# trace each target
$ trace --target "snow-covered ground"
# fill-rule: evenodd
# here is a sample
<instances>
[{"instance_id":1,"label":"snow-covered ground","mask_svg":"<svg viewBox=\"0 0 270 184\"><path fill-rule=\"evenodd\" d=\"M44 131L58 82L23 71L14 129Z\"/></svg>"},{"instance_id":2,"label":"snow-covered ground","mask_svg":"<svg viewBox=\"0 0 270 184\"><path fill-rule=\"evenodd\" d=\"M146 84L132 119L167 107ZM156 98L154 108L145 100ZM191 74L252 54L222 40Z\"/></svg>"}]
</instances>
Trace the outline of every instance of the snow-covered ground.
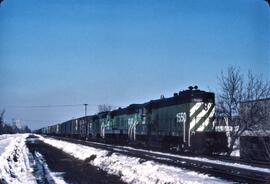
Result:
<instances>
[{"instance_id":1,"label":"snow-covered ground","mask_svg":"<svg viewBox=\"0 0 270 184\"><path fill-rule=\"evenodd\" d=\"M202 174L192 171L166 165L151 161L142 160L139 158L127 156L115 153L111 153L107 151L87 146L76 144L49 138L45 138L41 136L38 137L46 143L60 149L76 158L83 160L88 160L90 164L91 164L111 174L120 176L122 180L128 183L179 183L183 184L190 183L230 183L230 182L217 178Z\"/></svg>"},{"instance_id":2,"label":"snow-covered ground","mask_svg":"<svg viewBox=\"0 0 270 184\"><path fill-rule=\"evenodd\" d=\"M230 182L214 177L188 170L162 164L152 161L145 160L135 157L127 156L122 154L114 153L104 150L78 144L71 143L50 138L45 138L41 136L38 136L40 140L61 150L69 154L78 159L86 161L92 165L97 167L111 174L120 176L123 181L129 183L179 183L183 184L188 183L230 183ZM14 183L16 184L25 183L29 184L36 183L38 179L37 170L38 165L42 165L43 171L45 178L53 183L60 183L58 184L66 183L62 177L62 173L55 173L51 172L45 160L41 154L37 152L31 154L26 145L26 138L30 135L26 134L15 134L13 135L0 135L0 183ZM217 164L231 165L238 167L256 170L259 170L270 173L270 169L264 168L258 168L241 164L232 164L216 160L210 160L205 158L195 157L189 157L163 153L159 152L154 152L161 155L170 155L184 158L216 163ZM131 150L136 148L124 147Z\"/></svg>"},{"instance_id":3,"label":"snow-covered ground","mask_svg":"<svg viewBox=\"0 0 270 184\"><path fill-rule=\"evenodd\" d=\"M116 147L115 150L117 150L117 147L120 148L124 148L130 150L137 150L145 152L154 153L158 155L163 156L161 155L171 156L184 159L200 161L210 163L222 165L234 167L239 168L252 170L259 171L263 172L270 173L270 168L265 168L257 167L249 165L236 163L231 163L218 160L215 160L202 157L185 156L173 154L160 152L156 151L145 150L136 148L134 148L126 146L115 146ZM93 142L94 144L107 145L102 143Z\"/></svg>"},{"instance_id":4,"label":"snow-covered ground","mask_svg":"<svg viewBox=\"0 0 270 184\"><path fill-rule=\"evenodd\" d=\"M57 184L63 184L65 183L59 173L54 173L50 171L46 163L41 154L37 153L36 152L34 156L39 160L33 159L33 155L29 151L26 145L26 139L30 134L6 134L4 135L0 135L0 184L36 184L37 181L34 175L34 168L38 161L42 164L42 168L44 168L46 173L46 179L50 178L50 183Z\"/></svg>"},{"instance_id":5,"label":"snow-covered ground","mask_svg":"<svg viewBox=\"0 0 270 184\"><path fill-rule=\"evenodd\" d=\"M0 135L0 183L12 183L16 184L23 183L31 184L32 183L36 183L35 177L34 177L32 173L33 169L30 166L30 165L28 157L29 152L26 146L25 141L25 140L28 135L26 134L15 134L11 135Z\"/></svg>"}]
</instances>

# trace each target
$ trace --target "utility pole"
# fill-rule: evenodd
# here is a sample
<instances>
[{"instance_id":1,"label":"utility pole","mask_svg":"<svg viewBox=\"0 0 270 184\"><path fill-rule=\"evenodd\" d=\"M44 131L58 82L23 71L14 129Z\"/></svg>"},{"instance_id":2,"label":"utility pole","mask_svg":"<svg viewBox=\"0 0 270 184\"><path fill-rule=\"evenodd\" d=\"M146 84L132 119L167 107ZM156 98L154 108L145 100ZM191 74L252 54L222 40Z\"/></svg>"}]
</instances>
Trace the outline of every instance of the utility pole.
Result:
<instances>
[{"instance_id":1,"label":"utility pole","mask_svg":"<svg viewBox=\"0 0 270 184\"><path fill-rule=\"evenodd\" d=\"M87 108L88 104L83 104L85 107L85 116L87 116Z\"/></svg>"},{"instance_id":2,"label":"utility pole","mask_svg":"<svg viewBox=\"0 0 270 184\"><path fill-rule=\"evenodd\" d=\"M86 116L87 116L87 108L88 104L83 104L85 107L85 115L84 119L86 134L86 138L85 136L86 140L88 140L88 129L89 127Z\"/></svg>"}]
</instances>

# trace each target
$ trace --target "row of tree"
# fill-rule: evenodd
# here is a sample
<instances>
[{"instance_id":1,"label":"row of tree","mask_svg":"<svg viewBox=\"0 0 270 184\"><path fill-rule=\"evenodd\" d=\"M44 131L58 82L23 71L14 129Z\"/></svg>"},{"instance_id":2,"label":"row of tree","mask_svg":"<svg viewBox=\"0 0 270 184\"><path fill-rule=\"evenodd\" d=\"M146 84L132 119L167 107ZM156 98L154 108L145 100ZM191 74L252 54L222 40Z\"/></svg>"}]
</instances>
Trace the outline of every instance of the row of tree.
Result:
<instances>
[{"instance_id":1,"label":"row of tree","mask_svg":"<svg viewBox=\"0 0 270 184\"><path fill-rule=\"evenodd\" d=\"M6 134L23 133L29 133L32 131L27 127L29 126L17 126L17 124L14 120L11 125L4 122L4 115L5 111L4 109L1 113L0 118L0 135L2 134Z\"/></svg>"}]
</instances>

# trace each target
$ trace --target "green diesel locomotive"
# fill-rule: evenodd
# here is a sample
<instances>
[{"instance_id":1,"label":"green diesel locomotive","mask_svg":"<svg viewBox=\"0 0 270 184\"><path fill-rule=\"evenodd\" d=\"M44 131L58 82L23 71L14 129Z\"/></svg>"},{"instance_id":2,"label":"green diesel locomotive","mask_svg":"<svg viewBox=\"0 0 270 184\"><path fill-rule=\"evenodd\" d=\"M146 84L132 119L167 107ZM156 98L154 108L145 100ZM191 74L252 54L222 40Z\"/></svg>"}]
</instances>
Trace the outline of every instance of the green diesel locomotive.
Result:
<instances>
[{"instance_id":1,"label":"green diesel locomotive","mask_svg":"<svg viewBox=\"0 0 270 184\"><path fill-rule=\"evenodd\" d=\"M64 136L70 136L74 135L77 137L118 144L125 144L170 150L181 151L190 151L198 153L214 153L225 152L227 148L227 136L223 133L214 131L215 121L215 97L214 93L204 91L200 90L196 87L191 87L187 90L181 91L168 98L161 97L160 99L154 100L141 104L132 104L125 108L120 108L112 111L100 113L96 115L83 117L61 124L62 129L56 129L64 132L47 132L50 134L56 134ZM71 126L77 126L72 128ZM66 126L69 128L64 128Z\"/></svg>"}]
</instances>

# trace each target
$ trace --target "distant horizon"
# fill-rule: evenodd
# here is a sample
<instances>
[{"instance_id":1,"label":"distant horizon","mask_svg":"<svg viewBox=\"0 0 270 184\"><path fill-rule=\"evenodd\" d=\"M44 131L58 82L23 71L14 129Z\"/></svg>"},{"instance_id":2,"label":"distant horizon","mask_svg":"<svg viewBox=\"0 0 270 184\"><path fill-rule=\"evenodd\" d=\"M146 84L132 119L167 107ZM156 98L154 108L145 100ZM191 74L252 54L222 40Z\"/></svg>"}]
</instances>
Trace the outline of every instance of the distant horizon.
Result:
<instances>
[{"instance_id":1,"label":"distant horizon","mask_svg":"<svg viewBox=\"0 0 270 184\"><path fill-rule=\"evenodd\" d=\"M107 0L49 1L38 1L34 0L24 1L9 0L1 2L0 11L0 81L2 85L0 95L0 110L6 109L4 118L8 120L18 119L27 124L31 129L35 129L84 115L84 106L79 104L89 103L88 114L94 114L97 110L97 104L106 104L124 107L132 103L140 103L159 98L162 93L166 97L171 96L176 92L187 89L191 85L197 85L201 90L218 92L218 75L230 66L238 67L244 73L250 70L266 79L270 80L270 7L264 0L210 0L206 2L192 0L188 1L174 0L169 1L119 0L113 1ZM42 108L28 108L32 106L45 106L48 105L72 105L64 107Z\"/></svg>"}]
</instances>

